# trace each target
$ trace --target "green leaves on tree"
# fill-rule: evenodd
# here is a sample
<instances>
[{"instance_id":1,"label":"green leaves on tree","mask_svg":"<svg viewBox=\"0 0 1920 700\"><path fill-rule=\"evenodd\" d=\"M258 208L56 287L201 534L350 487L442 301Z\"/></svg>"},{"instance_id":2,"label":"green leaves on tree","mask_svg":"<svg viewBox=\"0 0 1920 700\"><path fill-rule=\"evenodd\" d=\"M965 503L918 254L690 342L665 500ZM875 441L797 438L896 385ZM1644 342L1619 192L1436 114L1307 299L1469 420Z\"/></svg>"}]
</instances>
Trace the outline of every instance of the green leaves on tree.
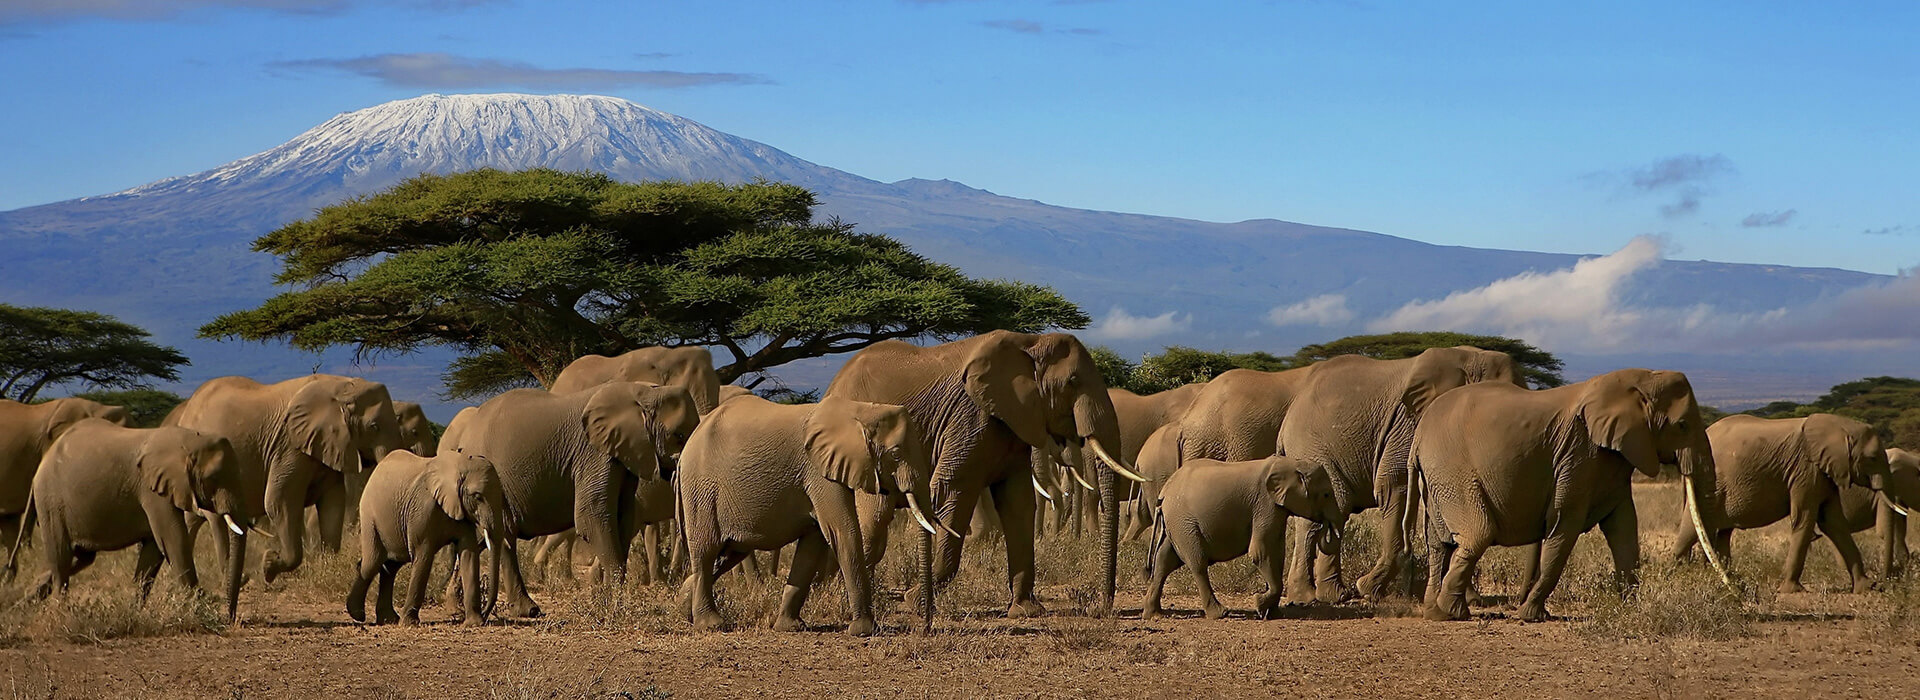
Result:
<instances>
[{"instance_id":1,"label":"green leaves on tree","mask_svg":"<svg viewBox=\"0 0 1920 700\"><path fill-rule=\"evenodd\" d=\"M148 331L101 313L40 307L20 307L0 303L0 396L31 403L46 387L73 384L105 389L143 388L148 380L178 381L177 368L190 363L177 349L152 343Z\"/></svg>"}]
</instances>

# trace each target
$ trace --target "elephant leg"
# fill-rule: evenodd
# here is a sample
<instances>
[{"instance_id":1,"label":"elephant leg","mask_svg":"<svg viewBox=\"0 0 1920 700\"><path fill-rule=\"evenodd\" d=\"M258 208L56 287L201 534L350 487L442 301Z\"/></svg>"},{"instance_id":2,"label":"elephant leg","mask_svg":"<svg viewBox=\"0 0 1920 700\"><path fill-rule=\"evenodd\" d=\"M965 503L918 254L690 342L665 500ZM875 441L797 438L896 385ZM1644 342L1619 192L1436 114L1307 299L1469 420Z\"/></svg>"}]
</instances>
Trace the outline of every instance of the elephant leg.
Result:
<instances>
[{"instance_id":1,"label":"elephant leg","mask_svg":"<svg viewBox=\"0 0 1920 700\"><path fill-rule=\"evenodd\" d=\"M1207 619L1221 619L1226 613L1226 608L1218 599L1211 584L1208 565L1205 558L1195 558L1192 568L1201 596L1203 616Z\"/></svg>"},{"instance_id":2,"label":"elephant leg","mask_svg":"<svg viewBox=\"0 0 1920 700\"><path fill-rule=\"evenodd\" d=\"M645 524L643 540L645 567L641 577L641 583L651 585L657 581L664 583L668 577L663 568L661 545L662 533L666 526L664 522Z\"/></svg>"},{"instance_id":3,"label":"elephant leg","mask_svg":"<svg viewBox=\"0 0 1920 700\"><path fill-rule=\"evenodd\" d=\"M32 597L36 599L44 599L58 591L62 592L66 590L68 577L73 570L73 563L76 553L64 527L57 522L43 520L41 527L41 548L47 571L36 583Z\"/></svg>"},{"instance_id":4,"label":"elephant leg","mask_svg":"<svg viewBox=\"0 0 1920 700\"><path fill-rule=\"evenodd\" d=\"M1441 620L1465 620L1471 616L1465 598L1465 592L1475 573L1477 563L1489 545L1486 537L1476 537L1459 543L1445 545L1439 549L1450 552L1451 556L1439 569L1445 572L1435 591L1430 585L1430 598L1427 613L1428 619Z\"/></svg>"},{"instance_id":5,"label":"elephant leg","mask_svg":"<svg viewBox=\"0 0 1920 700\"><path fill-rule=\"evenodd\" d=\"M856 495L855 499L860 513L863 542L866 549L864 555L865 563L869 566L877 566L883 558L891 524L894 514L890 499L884 496L862 492ZM942 499L936 492L934 499L938 504Z\"/></svg>"},{"instance_id":6,"label":"elephant leg","mask_svg":"<svg viewBox=\"0 0 1920 700\"><path fill-rule=\"evenodd\" d=\"M516 552L496 552L496 556L502 556L502 574L503 579L501 591L507 598L507 615L518 617L539 617L543 612L529 595L520 569L520 563Z\"/></svg>"},{"instance_id":7,"label":"elephant leg","mask_svg":"<svg viewBox=\"0 0 1920 700\"><path fill-rule=\"evenodd\" d=\"M1170 574L1182 566L1183 562L1170 541L1164 539L1154 544L1155 548L1151 555L1152 566L1151 581L1142 611L1142 619L1157 619L1164 614L1161 605L1161 599L1165 582Z\"/></svg>"},{"instance_id":8,"label":"elephant leg","mask_svg":"<svg viewBox=\"0 0 1920 700\"><path fill-rule=\"evenodd\" d=\"M1808 550L1815 535L1818 517L1814 509L1797 507L1790 514L1791 528L1783 570L1782 579L1775 590L1780 593L1790 593L1805 592L1800 582Z\"/></svg>"},{"instance_id":9,"label":"elephant leg","mask_svg":"<svg viewBox=\"0 0 1920 700\"><path fill-rule=\"evenodd\" d=\"M1712 535L1713 539L1712 545L1719 556L1723 566L1731 570L1733 566L1733 560L1731 546L1731 537L1734 531L1732 528L1715 531Z\"/></svg>"},{"instance_id":10,"label":"elephant leg","mask_svg":"<svg viewBox=\"0 0 1920 700\"><path fill-rule=\"evenodd\" d=\"M373 580L380 572L386 557L374 528L369 527L361 530L360 537L362 541L361 555L346 603L347 611L351 619L357 622L365 622L365 600L368 589Z\"/></svg>"},{"instance_id":11,"label":"elephant leg","mask_svg":"<svg viewBox=\"0 0 1920 700\"><path fill-rule=\"evenodd\" d=\"M1343 558L1337 548L1333 555L1321 551L1321 543L1327 538L1341 539L1345 534L1318 523L1308 523L1309 530L1312 534L1311 539L1314 546L1313 557L1315 580L1315 596L1318 601L1331 604L1353 597L1354 591L1345 584L1343 573Z\"/></svg>"},{"instance_id":12,"label":"elephant leg","mask_svg":"<svg viewBox=\"0 0 1920 700\"><path fill-rule=\"evenodd\" d=\"M848 611L852 617L847 631L850 635L863 637L872 635L877 631L871 599L872 594L871 569L863 564L863 550L856 506L852 492L837 486L815 486L809 490L817 494L814 499L816 516L819 520L821 536L839 564L840 576L845 588ZM789 575L789 585L810 586L816 576L814 571L800 572L801 547L805 546L795 548L794 571ZM826 559L825 552L819 552L813 557L817 566Z\"/></svg>"},{"instance_id":13,"label":"elephant leg","mask_svg":"<svg viewBox=\"0 0 1920 700\"><path fill-rule=\"evenodd\" d=\"M23 516L19 514L0 514L0 557L7 557L9 561L14 557L13 548L18 538L19 527Z\"/></svg>"},{"instance_id":14,"label":"elephant leg","mask_svg":"<svg viewBox=\"0 0 1920 700\"><path fill-rule=\"evenodd\" d=\"M477 540L459 543L459 557L464 563L463 574L466 580L466 591L461 603L463 625L471 627L484 624L484 616L481 611L480 558L481 549ZM424 581L418 587L424 592ZM417 609L417 601L411 608Z\"/></svg>"},{"instance_id":15,"label":"elephant leg","mask_svg":"<svg viewBox=\"0 0 1920 700\"><path fill-rule=\"evenodd\" d=\"M186 526L187 514L168 508L156 514L150 514L148 519L153 543L162 559L166 561L176 581L190 590L199 587L193 553L193 542Z\"/></svg>"},{"instance_id":16,"label":"elephant leg","mask_svg":"<svg viewBox=\"0 0 1920 700\"><path fill-rule=\"evenodd\" d=\"M1408 505L1407 489L1403 478L1400 482L1389 487L1387 501L1381 508L1380 547L1379 557L1372 568L1355 583L1356 590L1369 601L1376 603L1386 596L1387 589L1400 573L1403 559L1408 557L1404 527Z\"/></svg>"},{"instance_id":17,"label":"elephant leg","mask_svg":"<svg viewBox=\"0 0 1920 700\"><path fill-rule=\"evenodd\" d=\"M589 578L596 584L624 585L626 573L626 560L631 541L621 535L625 534L620 522L620 514L610 510L611 504L594 504L586 498L577 497L578 510L575 515L575 528L580 538L586 541L597 560L593 568L594 575Z\"/></svg>"},{"instance_id":18,"label":"elephant leg","mask_svg":"<svg viewBox=\"0 0 1920 700\"><path fill-rule=\"evenodd\" d=\"M776 617L772 625L773 629L785 632L801 631L804 627L800 616L811 589L812 579L829 548L827 541L817 527L810 530L797 541L797 546Z\"/></svg>"},{"instance_id":19,"label":"elephant leg","mask_svg":"<svg viewBox=\"0 0 1920 700\"><path fill-rule=\"evenodd\" d=\"M161 552L157 544L151 541L143 541L138 546L136 566L134 572L134 576L138 589L138 599L144 602L150 594L153 583L163 559Z\"/></svg>"},{"instance_id":20,"label":"elephant leg","mask_svg":"<svg viewBox=\"0 0 1920 700\"><path fill-rule=\"evenodd\" d=\"M574 567L574 552L578 538L577 533L571 529L554 536L560 539L553 545L550 555L550 562L558 560L562 580L569 581L576 581L576 575ZM542 573L543 577L547 570L543 567Z\"/></svg>"},{"instance_id":21,"label":"elephant leg","mask_svg":"<svg viewBox=\"0 0 1920 700\"><path fill-rule=\"evenodd\" d=\"M1538 622L1550 619L1544 603L1555 589L1574 548L1579 532L1556 532L1549 534L1542 544L1540 560L1541 569L1539 577L1526 592L1524 601L1519 610L1519 619L1528 622ZM1579 519L1568 514L1567 519ZM1637 543L1634 552L1637 559Z\"/></svg>"},{"instance_id":22,"label":"elephant leg","mask_svg":"<svg viewBox=\"0 0 1920 700\"><path fill-rule=\"evenodd\" d=\"M1623 596L1638 585L1637 575L1641 560L1637 511L1630 498L1599 521L1599 528L1606 541L1613 560L1616 580Z\"/></svg>"},{"instance_id":23,"label":"elephant leg","mask_svg":"<svg viewBox=\"0 0 1920 700\"><path fill-rule=\"evenodd\" d=\"M1844 567L1849 574L1852 591L1857 594L1865 593L1871 590L1873 582L1865 570L1863 559L1851 534L1851 529L1837 499L1833 499L1821 508L1818 528L1832 543Z\"/></svg>"},{"instance_id":24,"label":"elephant leg","mask_svg":"<svg viewBox=\"0 0 1920 700\"><path fill-rule=\"evenodd\" d=\"M1905 569L1908 554L1905 542L1908 526L1906 517L1893 512L1883 503L1880 507L1885 511L1880 523L1882 534L1884 571L1886 578L1891 579L1901 576Z\"/></svg>"},{"instance_id":25,"label":"elephant leg","mask_svg":"<svg viewBox=\"0 0 1920 700\"><path fill-rule=\"evenodd\" d=\"M1267 587L1257 601L1256 612L1262 619L1271 619L1278 616L1280 602L1284 588L1285 548L1286 542L1284 526L1274 528L1273 532L1263 535L1258 532L1254 533L1256 549L1252 552L1256 568L1260 573Z\"/></svg>"},{"instance_id":26,"label":"elephant leg","mask_svg":"<svg viewBox=\"0 0 1920 700\"><path fill-rule=\"evenodd\" d=\"M438 551L442 548L443 543L433 542L415 542L412 547L416 552L410 573L409 582L400 621L403 626L412 626L420 624L419 611ZM463 582L463 598L477 593L472 582L468 580L476 575L475 567L463 561L459 572Z\"/></svg>"},{"instance_id":27,"label":"elephant leg","mask_svg":"<svg viewBox=\"0 0 1920 700\"><path fill-rule=\"evenodd\" d=\"M1672 559L1677 562L1692 562L1694 548L1701 545L1698 534L1692 525L1690 519L1683 519L1675 532L1676 544L1672 552ZM1691 488L1684 481L1681 488Z\"/></svg>"},{"instance_id":28,"label":"elephant leg","mask_svg":"<svg viewBox=\"0 0 1920 700\"><path fill-rule=\"evenodd\" d=\"M269 475L269 484L267 488L266 507L269 518L279 530L263 560L263 575L266 583L272 583L279 574L299 568L303 561L304 518L305 498L311 476L305 468L291 467Z\"/></svg>"},{"instance_id":29,"label":"elephant leg","mask_svg":"<svg viewBox=\"0 0 1920 700\"><path fill-rule=\"evenodd\" d=\"M376 604L376 624L393 624L400 622L400 617L394 607L394 594L395 580L402 563L395 561L384 561L379 564L379 587Z\"/></svg>"},{"instance_id":30,"label":"elephant leg","mask_svg":"<svg viewBox=\"0 0 1920 700\"><path fill-rule=\"evenodd\" d=\"M1519 588L1520 594L1516 599L1523 599L1528 591L1532 589L1540 574L1541 564L1542 546L1539 542L1521 546L1523 567L1521 584Z\"/></svg>"},{"instance_id":31,"label":"elephant leg","mask_svg":"<svg viewBox=\"0 0 1920 700\"><path fill-rule=\"evenodd\" d=\"M954 488L944 499L936 492L934 499L937 504L935 514L937 519L956 532L969 532L966 526L970 521L981 491L969 488ZM964 541L941 532L934 537L935 559L934 568L936 586L945 586L957 573ZM1024 521L1029 543L1031 542L1034 516L1034 510L1030 505L1026 512ZM866 562L870 567L878 564L876 545L870 541L865 543L870 552ZM1001 507L1003 526L1007 524L1005 509ZM880 534L884 541L887 532L883 528ZM863 526L863 537L867 536L869 529ZM889 507L889 519L894 514ZM1009 533L1006 539L1013 539ZM865 498L864 494L855 498Z\"/></svg>"},{"instance_id":32,"label":"elephant leg","mask_svg":"<svg viewBox=\"0 0 1920 700\"><path fill-rule=\"evenodd\" d=\"M1127 503L1129 507L1125 509L1128 519L1127 525L1120 538L1124 541L1136 541L1143 534L1150 529L1152 516L1150 506L1146 505L1144 498L1137 497Z\"/></svg>"},{"instance_id":33,"label":"elephant leg","mask_svg":"<svg viewBox=\"0 0 1920 700\"><path fill-rule=\"evenodd\" d=\"M1033 591L1035 569L1033 523L1036 495L1030 479L1006 479L992 487L995 503L1001 506L1001 516L1004 528L1010 603L1006 614L1012 618L1044 615L1045 610L1035 597ZM960 548L956 546L951 549L951 566L957 571ZM949 563L943 558L941 564L944 569Z\"/></svg>"},{"instance_id":34,"label":"elephant leg","mask_svg":"<svg viewBox=\"0 0 1920 700\"><path fill-rule=\"evenodd\" d=\"M348 502L344 475L329 471L316 477L314 505L317 518L318 535L323 552L338 553L342 542Z\"/></svg>"},{"instance_id":35,"label":"elephant leg","mask_svg":"<svg viewBox=\"0 0 1920 700\"><path fill-rule=\"evenodd\" d=\"M1287 522L1291 542L1288 548L1291 554L1285 591L1285 601L1289 604L1309 604L1317 602L1315 581L1313 575L1316 543L1313 538L1314 532L1309 521L1302 518L1288 517Z\"/></svg>"}]
</instances>

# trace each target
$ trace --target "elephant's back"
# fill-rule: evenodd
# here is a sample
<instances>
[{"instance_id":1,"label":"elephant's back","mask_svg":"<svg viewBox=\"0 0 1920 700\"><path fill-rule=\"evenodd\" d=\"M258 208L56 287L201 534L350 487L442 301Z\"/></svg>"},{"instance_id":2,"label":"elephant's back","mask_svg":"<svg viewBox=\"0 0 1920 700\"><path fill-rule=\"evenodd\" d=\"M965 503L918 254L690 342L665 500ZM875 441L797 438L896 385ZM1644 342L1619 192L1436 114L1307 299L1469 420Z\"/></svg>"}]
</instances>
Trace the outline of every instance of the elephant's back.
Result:
<instances>
[{"instance_id":1,"label":"elephant's back","mask_svg":"<svg viewBox=\"0 0 1920 700\"><path fill-rule=\"evenodd\" d=\"M575 461L585 455L601 455L587 439L579 417L590 395L586 392L557 395L535 389L516 389L483 403L461 423L457 445L449 446L464 455L485 457L494 463L510 506L529 528L523 532L546 534L535 520L548 511L559 512L544 505L564 503L565 517L570 522L574 489L571 473Z\"/></svg>"},{"instance_id":2,"label":"elephant's back","mask_svg":"<svg viewBox=\"0 0 1920 700\"><path fill-rule=\"evenodd\" d=\"M142 487L137 478L135 463L142 431L122 427L103 420L90 419L77 424L50 447L33 480L34 499L41 513L58 518L76 543L89 548L116 549L130 544L126 539L144 534L145 516L139 501Z\"/></svg>"},{"instance_id":3,"label":"elephant's back","mask_svg":"<svg viewBox=\"0 0 1920 700\"><path fill-rule=\"evenodd\" d=\"M680 487L687 511L702 516L700 525L716 528L712 535L750 547L777 547L796 538L802 533L779 528L801 522L790 514L812 510L804 488L808 462L803 445L805 425L815 405L778 405L763 399L742 397L721 405L695 430L682 456Z\"/></svg>"}]
</instances>

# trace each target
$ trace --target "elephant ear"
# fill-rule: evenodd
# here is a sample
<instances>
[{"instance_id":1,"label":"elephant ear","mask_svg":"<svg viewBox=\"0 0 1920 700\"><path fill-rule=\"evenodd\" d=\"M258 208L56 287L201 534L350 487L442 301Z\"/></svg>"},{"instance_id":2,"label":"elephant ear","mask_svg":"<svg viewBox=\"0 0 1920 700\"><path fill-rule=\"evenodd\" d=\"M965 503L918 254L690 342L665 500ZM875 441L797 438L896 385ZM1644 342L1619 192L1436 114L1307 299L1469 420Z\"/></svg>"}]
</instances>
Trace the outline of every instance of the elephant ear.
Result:
<instances>
[{"instance_id":1,"label":"elephant ear","mask_svg":"<svg viewBox=\"0 0 1920 700\"><path fill-rule=\"evenodd\" d=\"M593 445L606 455L619 461L637 477L643 480L655 478L659 465L648 426L653 419L639 403L635 385L631 383L605 384L592 394L582 411L581 419L583 427Z\"/></svg>"},{"instance_id":2,"label":"elephant ear","mask_svg":"<svg viewBox=\"0 0 1920 700\"><path fill-rule=\"evenodd\" d=\"M1860 438L1849 420L1828 414L1815 414L1804 419L1800 433L1801 453L1806 462L1831 478L1841 490L1856 484L1864 484L1866 475L1859 473L1860 461L1855 458L1856 445L1860 442Z\"/></svg>"},{"instance_id":3,"label":"elephant ear","mask_svg":"<svg viewBox=\"0 0 1920 700\"><path fill-rule=\"evenodd\" d=\"M143 486L167 499L179 510L191 513L195 508L195 496L193 477L196 456L190 451L171 444L155 444L163 442L151 437L138 455L137 465Z\"/></svg>"},{"instance_id":4,"label":"elephant ear","mask_svg":"<svg viewBox=\"0 0 1920 700\"><path fill-rule=\"evenodd\" d=\"M458 464L462 457L457 456L450 458L440 458L431 461L427 475L429 492L444 513L450 518L456 521L467 521L469 517L462 495L460 470Z\"/></svg>"},{"instance_id":5,"label":"elephant ear","mask_svg":"<svg viewBox=\"0 0 1920 700\"><path fill-rule=\"evenodd\" d=\"M1589 437L1594 444L1620 453L1636 469L1649 476L1657 476L1659 472L1659 459L1652 431L1648 423L1647 398L1629 376L1616 372L1589 380L1577 409L1579 418L1585 423Z\"/></svg>"},{"instance_id":6,"label":"elephant ear","mask_svg":"<svg viewBox=\"0 0 1920 700\"><path fill-rule=\"evenodd\" d=\"M52 443L76 424L92 416L80 399L56 399L50 407L51 409L43 429L48 444Z\"/></svg>"},{"instance_id":7,"label":"elephant ear","mask_svg":"<svg viewBox=\"0 0 1920 700\"><path fill-rule=\"evenodd\" d=\"M1025 443L1043 449L1050 449L1053 442L1047 430L1046 412L1036 376L1037 370L1034 359L1018 344L1005 336L988 339L969 359L964 369L965 390L981 410L1006 424Z\"/></svg>"},{"instance_id":8,"label":"elephant ear","mask_svg":"<svg viewBox=\"0 0 1920 700\"><path fill-rule=\"evenodd\" d=\"M1458 355L1458 350L1443 348L1430 348L1417 357L1402 389L1401 402L1416 416L1421 415L1428 406L1443 393L1464 385L1469 381L1466 370Z\"/></svg>"},{"instance_id":9,"label":"elephant ear","mask_svg":"<svg viewBox=\"0 0 1920 700\"><path fill-rule=\"evenodd\" d=\"M1283 459L1277 457L1266 460L1265 488L1275 506L1290 509L1289 500L1295 507L1305 500L1305 483L1301 472Z\"/></svg>"},{"instance_id":10,"label":"elephant ear","mask_svg":"<svg viewBox=\"0 0 1920 700\"><path fill-rule=\"evenodd\" d=\"M830 396L814 409L805 426L804 446L813 468L818 475L852 489L876 494L880 492L878 457L873 448L870 430L855 413L851 401Z\"/></svg>"},{"instance_id":11,"label":"elephant ear","mask_svg":"<svg viewBox=\"0 0 1920 700\"><path fill-rule=\"evenodd\" d=\"M341 474L361 472L360 455L354 443L349 421L349 406L341 401L327 384L313 381L298 391L291 402L284 423L284 436L303 453Z\"/></svg>"}]
</instances>

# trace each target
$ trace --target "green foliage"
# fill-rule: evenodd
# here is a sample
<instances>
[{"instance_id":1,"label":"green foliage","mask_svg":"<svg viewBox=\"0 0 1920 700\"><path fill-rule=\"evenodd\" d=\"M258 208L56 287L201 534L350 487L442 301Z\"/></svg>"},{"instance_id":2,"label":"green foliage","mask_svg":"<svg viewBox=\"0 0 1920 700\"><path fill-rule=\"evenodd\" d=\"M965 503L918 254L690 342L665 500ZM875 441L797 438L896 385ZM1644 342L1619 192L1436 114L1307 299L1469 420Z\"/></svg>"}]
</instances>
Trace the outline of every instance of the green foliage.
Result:
<instances>
[{"instance_id":1,"label":"green foliage","mask_svg":"<svg viewBox=\"0 0 1920 700\"><path fill-rule=\"evenodd\" d=\"M72 396L98 402L104 404L124 407L128 410L130 423L133 427L146 428L157 427L174 408L184 401L183 397L166 391L151 389L135 389L119 391L98 391L78 393Z\"/></svg>"},{"instance_id":2,"label":"green foliage","mask_svg":"<svg viewBox=\"0 0 1920 700\"><path fill-rule=\"evenodd\" d=\"M1817 413L1830 413L1860 420L1874 426L1888 445L1908 449L1920 449L1920 379L1881 376L1834 385L1828 393L1805 405L1782 400L1745 413L1766 418L1784 418L1801 417Z\"/></svg>"},{"instance_id":3,"label":"green foliage","mask_svg":"<svg viewBox=\"0 0 1920 700\"><path fill-rule=\"evenodd\" d=\"M1550 353L1522 340L1497 336L1478 335L1450 332L1398 332L1389 334L1351 336L1327 343L1303 347L1291 358L1299 367L1340 355L1355 354L1386 360L1411 358L1430 348L1465 345L1508 353L1520 367L1529 384L1535 388L1563 386L1566 382L1561 373L1564 368L1562 361Z\"/></svg>"},{"instance_id":4,"label":"green foliage","mask_svg":"<svg viewBox=\"0 0 1920 700\"><path fill-rule=\"evenodd\" d=\"M1160 354L1146 356L1133 371L1128 388L1142 394L1149 394L1174 388L1190 383L1206 381L1231 369L1242 368L1263 371L1278 371L1293 367L1288 359L1260 351L1241 353L1206 351L1184 346L1168 346Z\"/></svg>"},{"instance_id":5,"label":"green foliage","mask_svg":"<svg viewBox=\"0 0 1920 700\"><path fill-rule=\"evenodd\" d=\"M765 182L740 185L670 182L620 183L602 175L540 169L518 172L487 170L410 179L384 192L334 205L258 239L254 247L283 259L277 282L296 287L255 308L222 316L199 330L204 338L284 341L304 350L350 345L362 357L445 345L463 354L446 372L449 396L476 396L515 386L546 384L571 360L587 353L615 354L647 345L719 347L733 357L718 369L722 382L798 359L856 350L890 338L951 338L999 329L1081 328L1089 322L1083 311L1050 289L1017 282L971 279L950 266L928 261L887 236L857 233L849 223L812 221L815 195L799 186Z\"/></svg>"},{"instance_id":6,"label":"green foliage","mask_svg":"<svg viewBox=\"0 0 1920 700\"><path fill-rule=\"evenodd\" d=\"M178 381L177 368L190 363L176 348L154 344L147 331L102 313L41 307L20 307L0 303L0 383L0 396L31 403L43 389L53 385L74 384L111 389L143 388L147 379Z\"/></svg>"},{"instance_id":7,"label":"green foliage","mask_svg":"<svg viewBox=\"0 0 1920 700\"><path fill-rule=\"evenodd\" d=\"M1094 363L1101 373L1104 383L1111 388L1132 388L1131 379L1136 365L1108 346L1093 346L1088 349Z\"/></svg>"}]
</instances>

